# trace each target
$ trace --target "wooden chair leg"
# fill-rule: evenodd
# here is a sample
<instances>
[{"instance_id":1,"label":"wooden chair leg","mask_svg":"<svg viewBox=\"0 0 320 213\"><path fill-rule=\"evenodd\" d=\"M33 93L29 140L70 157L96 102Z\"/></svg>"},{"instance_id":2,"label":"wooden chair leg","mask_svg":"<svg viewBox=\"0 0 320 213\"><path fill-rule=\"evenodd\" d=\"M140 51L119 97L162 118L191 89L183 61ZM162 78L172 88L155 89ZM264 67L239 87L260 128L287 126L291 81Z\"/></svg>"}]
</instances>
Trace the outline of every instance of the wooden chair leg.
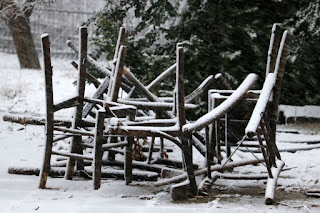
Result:
<instances>
[{"instance_id":1,"label":"wooden chair leg","mask_svg":"<svg viewBox=\"0 0 320 213\"><path fill-rule=\"evenodd\" d=\"M184 88L184 84L183 80L184 76L184 54L183 47L179 47L177 44L177 52L176 50L177 56L176 76L177 90L176 95L178 124L180 128L179 137L181 140L183 149L182 149L186 168L188 176L189 184L188 196L192 197L196 196L197 192L197 185L195 180L194 169L193 171L192 139L192 135L184 135L181 130L182 130L182 126L186 124L186 119L184 103L185 103Z\"/></svg>"},{"instance_id":2,"label":"wooden chair leg","mask_svg":"<svg viewBox=\"0 0 320 213\"><path fill-rule=\"evenodd\" d=\"M133 159L132 154L133 156L132 146L134 142L134 138L132 137L127 137L127 140L128 144L126 145L125 152L125 161L124 168L125 178L125 182L127 185L132 182L132 161Z\"/></svg>"},{"instance_id":3,"label":"wooden chair leg","mask_svg":"<svg viewBox=\"0 0 320 213\"><path fill-rule=\"evenodd\" d=\"M52 75L52 71L50 51L50 43L49 36L48 34L44 34L43 36L42 34L42 44L44 64L45 79L46 89L46 130L45 135L46 133L45 151L44 156L42 167L40 174L40 181L39 188L40 188L44 189L46 186L47 178L49 174L50 170L50 165L52 150L53 136L54 114L53 96Z\"/></svg>"},{"instance_id":4,"label":"wooden chair leg","mask_svg":"<svg viewBox=\"0 0 320 213\"><path fill-rule=\"evenodd\" d=\"M160 157L163 158L165 157L165 155L164 151L165 153L164 148L164 141L163 137L160 137L160 152L159 150L160 154Z\"/></svg>"},{"instance_id":5,"label":"wooden chair leg","mask_svg":"<svg viewBox=\"0 0 320 213\"><path fill-rule=\"evenodd\" d=\"M211 179L211 169L212 159L211 161L212 152L210 136L209 131L210 131L208 125L205 129L206 137L206 156L207 172L207 177Z\"/></svg>"},{"instance_id":6,"label":"wooden chair leg","mask_svg":"<svg viewBox=\"0 0 320 213\"><path fill-rule=\"evenodd\" d=\"M104 110L99 110L97 114L96 124L95 129L94 144L93 173L93 177L94 189L96 190L100 188L101 184L101 171L102 159L103 153L102 146L104 139L103 135L104 127L104 122L106 115L106 111Z\"/></svg>"},{"instance_id":7,"label":"wooden chair leg","mask_svg":"<svg viewBox=\"0 0 320 213\"><path fill-rule=\"evenodd\" d=\"M215 122L215 128L216 144L216 155L218 162L218 164L221 164L222 157L221 154L220 136L221 131L220 130L220 119L217 119Z\"/></svg>"},{"instance_id":8,"label":"wooden chair leg","mask_svg":"<svg viewBox=\"0 0 320 213\"><path fill-rule=\"evenodd\" d=\"M149 148L147 160L147 164L150 164L152 159L153 150L155 139L154 135L151 140L151 142Z\"/></svg>"},{"instance_id":9,"label":"wooden chair leg","mask_svg":"<svg viewBox=\"0 0 320 213\"><path fill-rule=\"evenodd\" d=\"M79 65L79 73L77 82L78 84L78 103L79 103L76 108L74 119L72 124L72 128L77 128L80 124L82 119L83 109L83 103L85 88L86 73L87 55L87 36L88 36L86 27L81 27L79 32L80 36L80 40ZM81 148L82 137L80 136L74 136L71 145L71 153L83 154L82 147ZM65 176L66 179L72 179L74 172L75 160L69 157L68 161ZM81 159L77 160L77 169L79 170L83 170L84 168L83 161L84 160Z\"/></svg>"},{"instance_id":10,"label":"wooden chair leg","mask_svg":"<svg viewBox=\"0 0 320 213\"><path fill-rule=\"evenodd\" d=\"M210 136L209 138L210 140L212 152L212 164L214 161L214 156L217 156L216 149L216 135L215 126L214 124L210 124L209 126Z\"/></svg>"},{"instance_id":11,"label":"wooden chair leg","mask_svg":"<svg viewBox=\"0 0 320 213\"><path fill-rule=\"evenodd\" d=\"M132 182L133 175L132 172L133 165L132 167L133 155L133 149L132 149L134 142L134 137L127 137L127 143L125 151L125 162L124 166L125 176L125 181L127 185ZM135 120L136 112L137 111L134 111L126 117L130 120L133 121Z\"/></svg>"},{"instance_id":12,"label":"wooden chair leg","mask_svg":"<svg viewBox=\"0 0 320 213\"><path fill-rule=\"evenodd\" d=\"M196 196L198 189L197 190L197 185L195 179L194 171L193 166L192 148L191 141L191 136L188 138L184 138L182 139L183 147L184 147L183 151L185 166L187 171L189 183L189 187L188 192L187 191L189 197L193 197Z\"/></svg>"},{"instance_id":13,"label":"wooden chair leg","mask_svg":"<svg viewBox=\"0 0 320 213\"><path fill-rule=\"evenodd\" d=\"M226 153L226 157L229 158L231 154L231 151L230 140L228 140L228 115L226 112L225 117L225 123L224 127L225 125L224 131L225 135L225 139Z\"/></svg>"}]
</instances>

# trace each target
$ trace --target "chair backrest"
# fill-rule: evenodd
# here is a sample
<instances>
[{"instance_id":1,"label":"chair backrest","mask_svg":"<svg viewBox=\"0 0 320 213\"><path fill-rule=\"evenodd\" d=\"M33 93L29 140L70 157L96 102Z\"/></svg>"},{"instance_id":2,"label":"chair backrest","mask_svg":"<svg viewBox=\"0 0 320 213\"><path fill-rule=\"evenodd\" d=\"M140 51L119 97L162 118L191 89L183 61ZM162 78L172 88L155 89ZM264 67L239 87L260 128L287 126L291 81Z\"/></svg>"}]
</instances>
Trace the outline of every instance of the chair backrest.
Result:
<instances>
[{"instance_id":1,"label":"chair backrest","mask_svg":"<svg viewBox=\"0 0 320 213\"><path fill-rule=\"evenodd\" d=\"M184 84L184 54L183 47L177 45L176 56L176 94L175 99L176 97L176 108L177 112L178 122L180 128L180 130L185 123L186 125L185 107L185 103Z\"/></svg>"},{"instance_id":2,"label":"chair backrest","mask_svg":"<svg viewBox=\"0 0 320 213\"><path fill-rule=\"evenodd\" d=\"M124 64L125 57L126 53L126 47L124 46L125 36L125 27L120 27L118 38L115 50L113 62L117 63L113 66L112 71L110 77L108 89L107 93L107 97L108 101L117 101L118 97L118 94L120 86L120 81L121 81Z\"/></svg>"},{"instance_id":3,"label":"chair backrest","mask_svg":"<svg viewBox=\"0 0 320 213\"><path fill-rule=\"evenodd\" d=\"M284 30L277 24L275 24L277 23L273 24L272 30L270 38L270 42L268 51L266 69L266 78L269 72L273 73L274 72L277 56L281 40L282 35Z\"/></svg>"},{"instance_id":4,"label":"chair backrest","mask_svg":"<svg viewBox=\"0 0 320 213\"><path fill-rule=\"evenodd\" d=\"M283 77L288 54L290 45L293 37L291 34L289 34L287 30L285 31L277 24L275 23L272 28L272 32L271 35L269 48L268 53L266 71L266 79L268 75L268 73L276 73L276 81L275 88L273 92L273 106L274 110L278 110L278 108L280 97L280 93L282 85Z\"/></svg>"},{"instance_id":5,"label":"chair backrest","mask_svg":"<svg viewBox=\"0 0 320 213\"><path fill-rule=\"evenodd\" d=\"M279 31L277 25L274 25L271 38L270 44L278 50L276 54L273 50L269 48L268 55L267 76L259 98L252 114L249 122L246 128L246 134L253 136L257 130L259 124L262 118L265 113L270 113L268 117L269 117L270 121L271 133L272 140L276 140L275 139L276 126L278 118L278 108L280 100L280 93L282 85L283 77L289 49L293 36L289 34L287 30L282 33L281 41L276 41L280 45L275 44L275 37L279 37L279 35L274 35ZM271 103L267 109L267 103L271 99Z\"/></svg>"},{"instance_id":6,"label":"chair backrest","mask_svg":"<svg viewBox=\"0 0 320 213\"><path fill-rule=\"evenodd\" d=\"M108 93L107 100L110 101L117 102L118 98L119 91L121 83L124 65L125 61L126 53L126 46L121 45L120 47L118 56L117 61L115 67L112 72L112 76L110 76L110 80L108 89Z\"/></svg>"},{"instance_id":7,"label":"chair backrest","mask_svg":"<svg viewBox=\"0 0 320 213\"><path fill-rule=\"evenodd\" d=\"M276 131L276 125L278 118L278 109L280 101L280 94L282 86L283 79L287 57L289 52L289 48L293 38L293 37L287 30L283 32L282 37L279 48L275 65L274 72L276 75L276 82L274 87L272 99L271 114L271 127L274 132Z\"/></svg>"}]
</instances>

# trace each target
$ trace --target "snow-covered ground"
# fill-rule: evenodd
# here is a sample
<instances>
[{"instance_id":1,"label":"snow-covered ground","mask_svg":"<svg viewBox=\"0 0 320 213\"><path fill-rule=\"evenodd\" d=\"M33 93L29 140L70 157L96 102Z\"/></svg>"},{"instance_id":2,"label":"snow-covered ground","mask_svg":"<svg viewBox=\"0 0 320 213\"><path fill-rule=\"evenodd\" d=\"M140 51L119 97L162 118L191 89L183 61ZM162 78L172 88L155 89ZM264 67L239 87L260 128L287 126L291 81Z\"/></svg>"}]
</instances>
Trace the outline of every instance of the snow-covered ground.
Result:
<instances>
[{"instance_id":1,"label":"snow-covered ground","mask_svg":"<svg viewBox=\"0 0 320 213\"><path fill-rule=\"evenodd\" d=\"M40 167L44 148L44 130L42 126L23 126L2 121L2 115L10 113L16 113L28 115L38 114L43 115L45 110L44 101L44 79L42 71L30 70L20 70L18 61L15 55L0 54L0 213L13 212L121 212L175 212L260 212L320 212L320 200L316 198L305 197L303 189L320 189L320 150L299 151L295 153L281 153L286 165L278 181L278 187L275 194L276 205L270 206L264 205L264 199L265 181L248 181L218 180L213 187L208 198L197 197L183 202L172 202L169 192L169 187L153 188L152 183L144 182L134 182L127 187L122 180L106 179L102 181L102 186L98 191L92 190L92 180L66 180L62 178L48 178L47 189L43 190L38 189L39 177L33 176L12 175L7 172L9 166L30 167ZM53 64L54 72L53 76L54 80L55 101L62 100L75 94L76 87L73 83L77 74L68 61L54 60ZM311 140L315 141L320 140L320 125L300 126L290 125L292 126L278 126L282 130L297 129L302 134L284 133L277 133L279 148L289 148L308 145L304 141ZM250 166L246 168L238 168L233 172L246 173L255 170L265 174L266 170L263 166L254 167ZM72 115L72 109L59 114L67 117ZM93 89L91 85L87 91L87 95L92 94ZM201 163L202 157L196 157L196 161ZM168 153L170 157L174 157L172 153Z\"/></svg>"},{"instance_id":2,"label":"snow-covered ground","mask_svg":"<svg viewBox=\"0 0 320 213\"><path fill-rule=\"evenodd\" d=\"M284 116L287 120L289 118L294 118L295 121L298 117L311 118L319 119L320 117L320 106L296 106L284 105L280 105L279 110L284 112Z\"/></svg>"}]
</instances>

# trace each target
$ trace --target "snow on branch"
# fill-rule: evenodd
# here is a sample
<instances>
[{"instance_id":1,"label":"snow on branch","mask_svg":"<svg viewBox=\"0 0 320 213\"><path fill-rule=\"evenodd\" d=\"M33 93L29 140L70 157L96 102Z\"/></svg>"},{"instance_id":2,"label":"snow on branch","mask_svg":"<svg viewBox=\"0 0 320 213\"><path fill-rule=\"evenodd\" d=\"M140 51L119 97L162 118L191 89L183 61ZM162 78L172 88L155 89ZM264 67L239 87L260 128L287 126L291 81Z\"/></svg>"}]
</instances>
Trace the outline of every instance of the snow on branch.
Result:
<instances>
[{"instance_id":1,"label":"snow on branch","mask_svg":"<svg viewBox=\"0 0 320 213\"><path fill-rule=\"evenodd\" d=\"M255 134L262 117L265 111L268 102L275 84L276 80L276 75L273 73L269 73L264 84L260 95L252 114L248 124L245 130L245 132L249 137L253 137Z\"/></svg>"},{"instance_id":2,"label":"snow on branch","mask_svg":"<svg viewBox=\"0 0 320 213\"><path fill-rule=\"evenodd\" d=\"M254 84L258 78L257 74L250 73L238 88L231 96L218 106L214 109L198 119L196 122L184 125L182 129L183 132L191 132L199 130L210 124L216 119L222 116L223 115L237 103L243 98L248 91Z\"/></svg>"},{"instance_id":3,"label":"snow on branch","mask_svg":"<svg viewBox=\"0 0 320 213\"><path fill-rule=\"evenodd\" d=\"M282 54L284 50L286 39L286 38L288 34L288 30L287 30L285 31L284 31L280 45L278 53L276 62L275 69L274 73L277 75L278 75L278 72L280 67L280 63L282 58Z\"/></svg>"}]
</instances>

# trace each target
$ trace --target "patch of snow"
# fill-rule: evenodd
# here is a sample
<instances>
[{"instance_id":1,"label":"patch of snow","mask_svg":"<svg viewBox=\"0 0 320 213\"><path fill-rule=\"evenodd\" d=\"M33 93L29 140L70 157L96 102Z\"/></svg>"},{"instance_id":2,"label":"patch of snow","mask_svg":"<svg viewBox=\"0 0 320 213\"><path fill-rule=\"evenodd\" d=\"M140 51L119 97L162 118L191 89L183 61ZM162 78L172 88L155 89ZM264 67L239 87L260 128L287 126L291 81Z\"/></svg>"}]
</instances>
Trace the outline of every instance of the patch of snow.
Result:
<instances>
[{"instance_id":1,"label":"patch of snow","mask_svg":"<svg viewBox=\"0 0 320 213\"><path fill-rule=\"evenodd\" d=\"M311 105L301 106L279 105L279 111L283 111L286 118L293 117L305 117L316 118L320 118L320 106Z\"/></svg>"},{"instance_id":2,"label":"patch of snow","mask_svg":"<svg viewBox=\"0 0 320 213\"><path fill-rule=\"evenodd\" d=\"M239 51L232 52L228 51L220 53L222 54L220 55L224 58L227 58L232 61L233 60L238 56L242 55L241 54L241 50L237 50Z\"/></svg>"}]
</instances>

